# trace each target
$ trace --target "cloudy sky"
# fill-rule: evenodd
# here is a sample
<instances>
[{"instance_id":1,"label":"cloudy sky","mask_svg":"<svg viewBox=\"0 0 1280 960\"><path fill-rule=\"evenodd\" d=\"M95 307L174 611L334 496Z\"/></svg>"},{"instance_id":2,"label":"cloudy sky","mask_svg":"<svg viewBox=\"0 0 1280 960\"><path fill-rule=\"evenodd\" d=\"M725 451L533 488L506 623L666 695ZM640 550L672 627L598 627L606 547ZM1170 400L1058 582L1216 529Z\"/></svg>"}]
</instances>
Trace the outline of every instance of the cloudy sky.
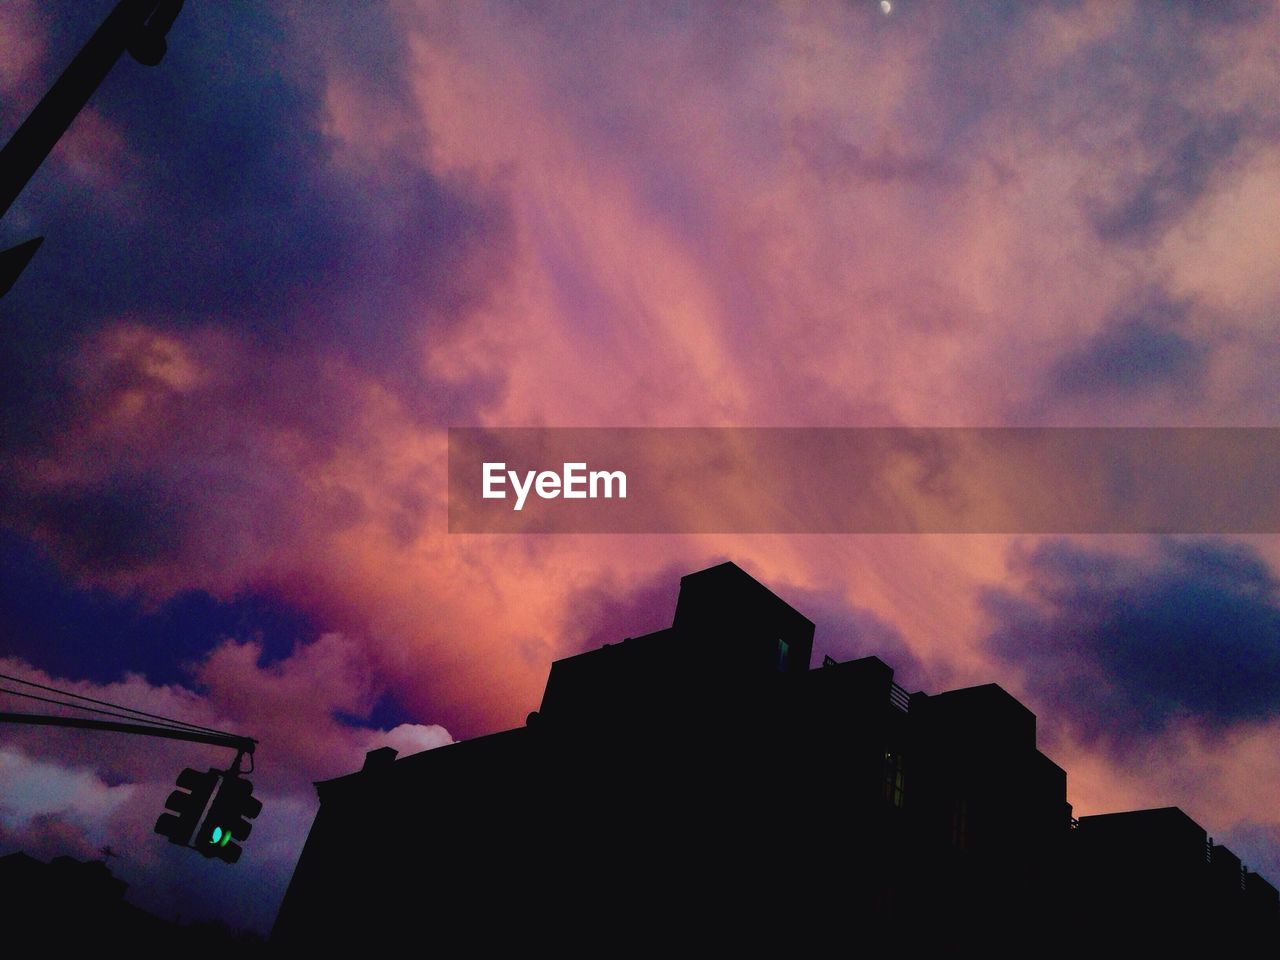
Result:
<instances>
[{"instance_id":1,"label":"cloudy sky","mask_svg":"<svg viewBox=\"0 0 1280 960\"><path fill-rule=\"evenodd\" d=\"M135 901L171 914L268 929L316 807L311 782L358 768L365 750L388 743L405 753L517 725L537 704L552 659L670 624L679 575L732 558L819 624L814 659L879 654L911 690L997 681L1038 712L1041 747L1066 769L1077 814L1177 804L1275 883L1280 874L1280 541L1276 537L617 535L501 536L446 533L447 426L1280 426L1280 11L1271 3L930 2L698 3L187 3L156 69L122 60L0 225L0 244L47 238L0 312L0 671L259 737L257 785L266 807L236 868L190 855L150 833L179 768L226 762L225 750L66 731L0 730L0 851L92 856L107 843ZM0 5L0 129L10 134L113 4L12 0Z\"/></svg>"}]
</instances>

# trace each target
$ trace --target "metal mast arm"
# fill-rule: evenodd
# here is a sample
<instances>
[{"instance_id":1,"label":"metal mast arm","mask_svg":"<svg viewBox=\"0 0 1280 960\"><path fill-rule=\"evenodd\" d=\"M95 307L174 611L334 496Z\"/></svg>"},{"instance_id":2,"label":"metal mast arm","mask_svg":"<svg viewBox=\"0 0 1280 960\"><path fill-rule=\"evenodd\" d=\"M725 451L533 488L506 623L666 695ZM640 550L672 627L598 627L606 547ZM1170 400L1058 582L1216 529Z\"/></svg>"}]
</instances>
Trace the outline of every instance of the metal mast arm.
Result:
<instances>
[{"instance_id":1,"label":"metal mast arm","mask_svg":"<svg viewBox=\"0 0 1280 960\"><path fill-rule=\"evenodd\" d=\"M0 712L0 722L34 725L57 726L141 735L228 747L252 755L257 741L251 738L234 735L139 724L125 723L84 718L5 712Z\"/></svg>"}]
</instances>

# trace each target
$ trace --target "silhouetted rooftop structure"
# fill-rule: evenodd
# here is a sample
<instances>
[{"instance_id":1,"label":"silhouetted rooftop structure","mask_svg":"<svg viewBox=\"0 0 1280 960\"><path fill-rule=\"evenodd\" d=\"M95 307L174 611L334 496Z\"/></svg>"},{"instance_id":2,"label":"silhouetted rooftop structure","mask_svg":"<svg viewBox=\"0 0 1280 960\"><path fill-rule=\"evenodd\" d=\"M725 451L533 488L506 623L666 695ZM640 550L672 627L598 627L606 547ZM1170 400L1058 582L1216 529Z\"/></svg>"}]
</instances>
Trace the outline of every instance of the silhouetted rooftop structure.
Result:
<instances>
[{"instance_id":1,"label":"silhouetted rooftop structure","mask_svg":"<svg viewBox=\"0 0 1280 960\"><path fill-rule=\"evenodd\" d=\"M525 726L398 759L388 747L369 752L363 771L317 784L321 805L272 936L280 944L380 943L400 935L462 936L474 947L539 942L614 953L625 946L702 942L717 947L811 947L854 931L900 931L918 945L1043 938L1050 929L1088 942L1091 916L1133 929L1139 915L1122 909L1132 897L1094 876L1107 870L1118 886L1150 864L1152 901L1194 902L1199 909L1275 936L1274 890L1254 874L1234 874L1226 849L1207 846L1204 831L1177 809L1072 819L1064 771L1036 748L1036 715L995 683L930 695L900 688L890 667L874 656L809 669L815 625L739 568L729 562L683 577L672 627L553 662L540 708ZM1190 864L1198 852L1200 866L1239 880L1240 897L1212 900L1208 873L1164 871L1164 863Z\"/></svg>"}]
</instances>

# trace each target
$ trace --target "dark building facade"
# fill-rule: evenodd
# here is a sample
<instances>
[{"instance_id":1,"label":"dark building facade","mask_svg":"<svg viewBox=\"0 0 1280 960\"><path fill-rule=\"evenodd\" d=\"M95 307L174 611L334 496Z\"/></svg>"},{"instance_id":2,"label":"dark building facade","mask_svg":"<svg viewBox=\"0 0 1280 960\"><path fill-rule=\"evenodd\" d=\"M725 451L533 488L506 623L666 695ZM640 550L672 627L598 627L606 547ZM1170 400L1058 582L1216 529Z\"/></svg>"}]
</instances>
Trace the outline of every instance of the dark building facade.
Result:
<instances>
[{"instance_id":1,"label":"dark building facade","mask_svg":"<svg viewBox=\"0 0 1280 960\"><path fill-rule=\"evenodd\" d=\"M1079 884L1086 890L1091 912L1098 923L1161 932L1162 939L1213 946L1261 943L1274 954L1280 929L1280 898L1275 887L1258 874L1244 868L1239 858L1223 845L1214 843L1201 826L1177 807L1170 807L1082 817L1073 836L1073 867Z\"/></svg>"},{"instance_id":2,"label":"dark building facade","mask_svg":"<svg viewBox=\"0 0 1280 960\"><path fill-rule=\"evenodd\" d=\"M372 751L358 773L317 784L321 805L272 934L277 944L379 943L400 934L462 936L478 947L539 943L610 953L624 946L704 942L721 948L812 947L854 929L938 944L1038 937L1075 917L1064 936L1086 937L1087 916L1137 924L1122 883L1094 882L1115 864L1164 848L1153 811L1072 820L1064 771L1036 748L1036 716L994 683L932 695L902 689L889 666L874 656L810 669L814 624L740 569L729 562L683 577L672 627L554 662L540 707L523 727L398 759L390 749ZM1200 862L1217 878L1235 876L1241 897L1221 892L1237 919L1270 916L1274 928L1274 889L1213 850L1199 831ZM1204 909L1210 886L1162 877ZM1169 831L1191 849L1195 823Z\"/></svg>"}]
</instances>

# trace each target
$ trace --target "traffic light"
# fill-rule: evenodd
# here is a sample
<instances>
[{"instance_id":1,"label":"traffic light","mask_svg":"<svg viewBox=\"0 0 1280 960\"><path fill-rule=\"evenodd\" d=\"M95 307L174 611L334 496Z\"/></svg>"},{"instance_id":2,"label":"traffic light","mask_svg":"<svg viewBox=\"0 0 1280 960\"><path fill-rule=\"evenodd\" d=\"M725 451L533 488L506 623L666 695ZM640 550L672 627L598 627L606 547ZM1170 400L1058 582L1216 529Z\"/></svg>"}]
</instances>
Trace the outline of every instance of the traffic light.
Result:
<instances>
[{"instance_id":1,"label":"traffic light","mask_svg":"<svg viewBox=\"0 0 1280 960\"><path fill-rule=\"evenodd\" d=\"M213 792L219 777L219 772L213 769L203 773L187 767L177 777L177 789L170 793L165 805L166 809L174 812L162 814L156 822L155 832L165 836L173 843L187 845Z\"/></svg>"},{"instance_id":2,"label":"traffic light","mask_svg":"<svg viewBox=\"0 0 1280 960\"><path fill-rule=\"evenodd\" d=\"M237 862L241 854L241 847L235 841L244 841L251 833L251 825L248 821L257 817L262 807L261 802L252 796L252 783L238 775L227 774L211 806L208 814L196 834L194 845L204 856L220 858L229 863Z\"/></svg>"}]
</instances>

